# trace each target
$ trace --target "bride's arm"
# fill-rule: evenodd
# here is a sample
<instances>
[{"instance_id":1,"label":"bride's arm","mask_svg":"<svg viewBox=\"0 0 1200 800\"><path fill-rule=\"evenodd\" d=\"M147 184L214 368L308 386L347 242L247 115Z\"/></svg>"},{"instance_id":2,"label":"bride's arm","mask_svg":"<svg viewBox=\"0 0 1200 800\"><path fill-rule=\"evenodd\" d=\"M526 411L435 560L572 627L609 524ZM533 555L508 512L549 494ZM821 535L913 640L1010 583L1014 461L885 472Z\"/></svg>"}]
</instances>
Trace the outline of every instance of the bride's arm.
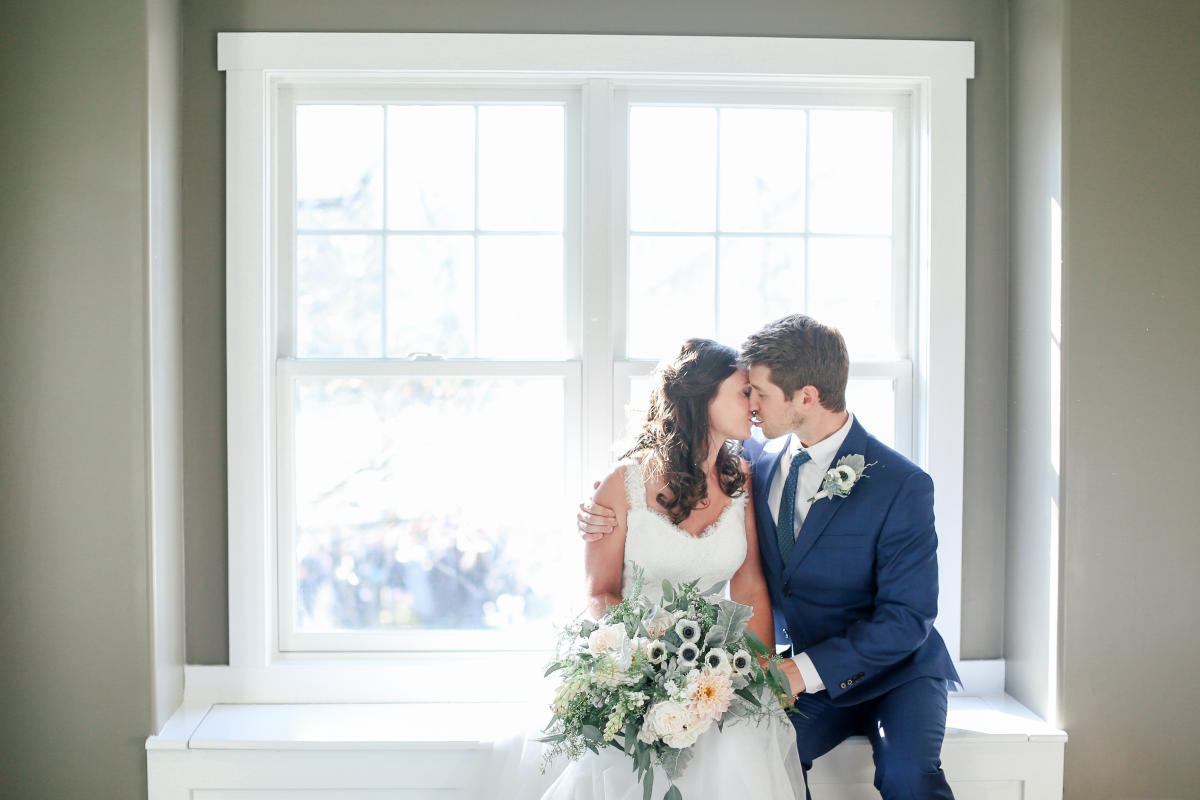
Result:
<instances>
[{"instance_id":1,"label":"bride's arm","mask_svg":"<svg viewBox=\"0 0 1200 800\"><path fill-rule=\"evenodd\" d=\"M746 490L748 494L746 514L747 557L731 580L730 590L731 600L754 607L754 613L747 627L766 645L769 653L775 651L773 614L759 553L752 488L748 465L744 465L747 475ZM779 666L789 681L791 692L795 694L804 691L804 682L792 659L784 658Z\"/></svg>"},{"instance_id":2,"label":"bride's arm","mask_svg":"<svg viewBox=\"0 0 1200 800\"><path fill-rule=\"evenodd\" d=\"M626 537L626 518L628 506L624 485L625 467L619 466L601 483L592 503L607 507L615 512L614 528L611 533L585 544L585 578L588 600L588 610L594 618L601 619L609 606L615 605L621 601L624 548Z\"/></svg>"},{"instance_id":3,"label":"bride's arm","mask_svg":"<svg viewBox=\"0 0 1200 800\"><path fill-rule=\"evenodd\" d=\"M767 587L761 564L755 521L755 511L748 464L742 462L743 470L746 474L745 490L747 494L745 510L745 525L747 540L747 550L746 557L741 566L731 579L730 596L733 601L753 607L754 613L747 627L766 645L771 653L775 650L773 615Z\"/></svg>"}]
</instances>

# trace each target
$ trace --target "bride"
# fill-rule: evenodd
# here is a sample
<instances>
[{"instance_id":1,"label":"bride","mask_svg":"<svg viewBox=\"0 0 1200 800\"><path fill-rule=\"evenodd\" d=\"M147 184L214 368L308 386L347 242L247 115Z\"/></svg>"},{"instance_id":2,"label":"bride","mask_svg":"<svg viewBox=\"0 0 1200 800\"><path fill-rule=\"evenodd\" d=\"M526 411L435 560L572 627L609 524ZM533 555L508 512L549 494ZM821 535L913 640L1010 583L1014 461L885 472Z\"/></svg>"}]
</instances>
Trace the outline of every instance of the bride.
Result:
<instances>
[{"instance_id":1,"label":"bride","mask_svg":"<svg viewBox=\"0 0 1200 800\"><path fill-rule=\"evenodd\" d=\"M738 457L736 441L750 438L749 383L733 349L707 339L690 339L657 376L649 411L634 445L600 486L594 502L614 509L617 520L615 533L586 545L585 561L588 609L598 619L630 589L633 563L645 570L645 594L658 601L663 579L676 583L698 580L701 587L728 580L731 599L755 608L748 628L773 650L774 632L771 608L759 558L748 464ZM676 783L686 800L747 795L773 798L804 797L804 782L792 726L781 711L765 720L734 720L704 732L694 746L695 756ZM640 800L643 794L628 757L609 747L569 764L542 796L544 800ZM654 779L656 797L669 785L660 771Z\"/></svg>"}]
</instances>

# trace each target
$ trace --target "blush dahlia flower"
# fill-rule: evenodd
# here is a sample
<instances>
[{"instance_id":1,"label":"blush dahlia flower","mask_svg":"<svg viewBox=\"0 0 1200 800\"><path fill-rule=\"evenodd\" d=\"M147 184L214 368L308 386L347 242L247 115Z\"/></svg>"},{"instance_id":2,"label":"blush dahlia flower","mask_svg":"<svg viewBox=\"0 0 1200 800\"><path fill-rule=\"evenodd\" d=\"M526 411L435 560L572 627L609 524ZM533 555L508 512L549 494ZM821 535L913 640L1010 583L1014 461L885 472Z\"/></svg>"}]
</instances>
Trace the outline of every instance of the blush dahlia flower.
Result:
<instances>
[{"instance_id":1,"label":"blush dahlia flower","mask_svg":"<svg viewBox=\"0 0 1200 800\"><path fill-rule=\"evenodd\" d=\"M694 670L689 673L684 691L685 704L699 718L713 720L721 716L729 707L734 697L734 690L728 672L706 669Z\"/></svg>"}]
</instances>

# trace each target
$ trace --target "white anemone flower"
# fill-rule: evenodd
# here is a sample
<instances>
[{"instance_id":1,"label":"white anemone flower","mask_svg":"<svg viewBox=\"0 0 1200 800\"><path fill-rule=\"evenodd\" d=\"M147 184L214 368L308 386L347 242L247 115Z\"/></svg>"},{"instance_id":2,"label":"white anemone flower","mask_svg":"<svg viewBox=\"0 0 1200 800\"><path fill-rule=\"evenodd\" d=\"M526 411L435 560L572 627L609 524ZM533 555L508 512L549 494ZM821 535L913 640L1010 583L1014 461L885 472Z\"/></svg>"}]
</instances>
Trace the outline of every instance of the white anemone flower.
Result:
<instances>
[{"instance_id":1,"label":"white anemone flower","mask_svg":"<svg viewBox=\"0 0 1200 800\"><path fill-rule=\"evenodd\" d=\"M753 662L750 654L744 649L740 649L734 655L731 663L734 674L741 675L750 671Z\"/></svg>"},{"instance_id":2,"label":"white anemone flower","mask_svg":"<svg viewBox=\"0 0 1200 800\"><path fill-rule=\"evenodd\" d=\"M683 619L678 622L675 627L675 631L683 642L697 642L701 634L701 627L699 623L693 620L687 619Z\"/></svg>"},{"instance_id":3,"label":"white anemone flower","mask_svg":"<svg viewBox=\"0 0 1200 800\"><path fill-rule=\"evenodd\" d=\"M833 478L838 489L844 491L850 489L856 480L857 476L854 470L850 467L846 465L840 465L830 471L834 473Z\"/></svg>"},{"instance_id":4,"label":"white anemone flower","mask_svg":"<svg viewBox=\"0 0 1200 800\"><path fill-rule=\"evenodd\" d=\"M722 648L715 648L710 650L705 654L704 661L705 666L715 672L719 672L725 674L730 674L732 669L728 653Z\"/></svg>"}]
</instances>

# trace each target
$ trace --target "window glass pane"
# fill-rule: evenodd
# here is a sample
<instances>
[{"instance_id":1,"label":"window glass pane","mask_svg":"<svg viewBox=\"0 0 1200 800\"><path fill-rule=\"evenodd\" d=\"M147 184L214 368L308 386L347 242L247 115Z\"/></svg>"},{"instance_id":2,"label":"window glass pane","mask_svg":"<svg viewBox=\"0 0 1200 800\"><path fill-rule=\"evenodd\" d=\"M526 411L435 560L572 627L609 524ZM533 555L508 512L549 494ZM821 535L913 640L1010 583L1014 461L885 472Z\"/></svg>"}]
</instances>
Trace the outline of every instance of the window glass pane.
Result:
<instances>
[{"instance_id":1,"label":"window glass pane","mask_svg":"<svg viewBox=\"0 0 1200 800\"><path fill-rule=\"evenodd\" d=\"M628 357L663 359L675 354L686 339L693 337L712 337L714 333L714 245L712 237L675 236L671 237L631 236L630 243Z\"/></svg>"},{"instance_id":2,"label":"window glass pane","mask_svg":"<svg viewBox=\"0 0 1200 800\"><path fill-rule=\"evenodd\" d=\"M343 229L380 228L382 224L382 204L381 169L383 153L383 112L381 106L335 105L303 105L296 108L296 158L297 226L301 229Z\"/></svg>"},{"instance_id":3,"label":"window glass pane","mask_svg":"<svg viewBox=\"0 0 1200 800\"><path fill-rule=\"evenodd\" d=\"M776 109L727 108L720 110L720 227L726 231L773 231L802 232L804 227L805 112L798 110Z\"/></svg>"},{"instance_id":4,"label":"window glass pane","mask_svg":"<svg viewBox=\"0 0 1200 800\"><path fill-rule=\"evenodd\" d=\"M471 106L390 106L388 111L388 224L391 228L404 230L449 229L470 229L474 227L475 108Z\"/></svg>"},{"instance_id":5,"label":"window glass pane","mask_svg":"<svg viewBox=\"0 0 1200 800\"><path fill-rule=\"evenodd\" d=\"M810 224L812 232L829 233L886 234L892 233L892 113L888 111L860 110L815 110L810 113L811 171Z\"/></svg>"},{"instance_id":6,"label":"window glass pane","mask_svg":"<svg viewBox=\"0 0 1200 800\"><path fill-rule=\"evenodd\" d=\"M851 358L855 360L882 359L889 360L900 356L893 325L891 243L889 239L812 239L809 251L809 313L818 320L837 327L845 337Z\"/></svg>"},{"instance_id":7,"label":"window glass pane","mask_svg":"<svg viewBox=\"0 0 1200 800\"><path fill-rule=\"evenodd\" d=\"M565 485L564 386L560 378L474 378L360 379L300 378L296 390L295 548L297 628L302 632L443 629L522 628L580 608L579 570L563 567L580 561L578 543L564 531L571 519L575 493Z\"/></svg>"},{"instance_id":8,"label":"window glass pane","mask_svg":"<svg viewBox=\"0 0 1200 800\"><path fill-rule=\"evenodd\" d=\"M404 357L416 351L449 357L473 355L475 346L475 292L474 237L465 236L393 236L388 239L387 326L389 356Z\"/></svg>"},{"instance_id":9,"label":"window glass pane","mask_svg":"<svg viewBox=\"0 0 1200 800\"><path fill-rule=\"evenodd\" d=\"M338 235L334 236L301 235L297 238L296 325L298 357L379 357L381 353L381 241L379 237L367 235Z\"/></svg>"},{"instance_id":10,"label":"window glass pane","mask_svg":"<svg viewBox=\"0 0 1200 800\"><path fill-rule=\"evenodd\" d=\"M614 458L619 457L632 444L640 430L648 412L650 392L655 380L652 375L632 377L628 379L628 396L622 407L622 416L618 422L618 441L613 449Z\"/></svg>"},{"instance_id":11,"label":"window glass pane","mask_svg":"<svg viewBox=\"0 0 1200 800\"><path fill-rule=\"evenodd\" d=\"M635 106L630 109L629 132L629 192L631 229L638 231L712 231L715 225L716 189L716 110L712 108L660 107Z\"/></svg>"},{"instance_id":12,"label":"window glass pane","mask_svg":"<svg viewBox=\"0 0 1200 800\"><path fill-rule=\"evenodd\" d=\"M740 238L722 238L720 245L720 286L718 340L738 348L746 337L769 321L804 310L804 243L801 239Z\"/></svg>"},{"instance_id":13,"label":"window glass pane","mask_svg":"<svg viewBox=\"0 0 1200 800\"><path fill-rule=\"evenodd\" d=\"M479 108L479 228L486 230L559 231L563 230L564 164L564 110L562 106L542 105L538 106L483 106Z\"/></svg>"},{"instance_id":14,"label":"window glass pane","mask_svg":"<svg viewBox=\"0 0 1200 800\"><path fill-rule=\"evenodd\" d=\"M567 358L563 321L562 236L520 236L480 236L479 244L479 356L491 358Z\"/></svg>"},{"instance_id":15,"label":"window glass pane","mask_svg":"<svg viewBox=\"0 0 1200 800\"><path fill-rule=\"evenodd\" d=\"M888 446L895 446L895 392L893 380L889 378L850 378L847 388L847 407L871 434Z\"/></svg>"}]
</instances>

